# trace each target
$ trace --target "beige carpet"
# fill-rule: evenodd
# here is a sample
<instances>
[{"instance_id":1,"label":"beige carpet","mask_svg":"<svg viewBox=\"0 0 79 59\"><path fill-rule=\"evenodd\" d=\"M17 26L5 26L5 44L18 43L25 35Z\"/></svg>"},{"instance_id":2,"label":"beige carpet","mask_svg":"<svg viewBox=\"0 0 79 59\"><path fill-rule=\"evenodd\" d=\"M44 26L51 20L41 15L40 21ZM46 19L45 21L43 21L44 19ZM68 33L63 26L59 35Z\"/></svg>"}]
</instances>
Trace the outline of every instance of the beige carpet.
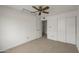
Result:
<instances>
[{"instance_id":1,"label":"beige carpet","mask_svg":"<svg viewBox=\"0 0 79 59\"><path fill-rule=\"evenodd\" d=\"M46 37L42 37L44 38L37 39L24 44L8 50L5 52L12 53L74 53L78 52L77 47L75 45L64 43L51 40L46 39Z\"/></svg>"}]
</instances>

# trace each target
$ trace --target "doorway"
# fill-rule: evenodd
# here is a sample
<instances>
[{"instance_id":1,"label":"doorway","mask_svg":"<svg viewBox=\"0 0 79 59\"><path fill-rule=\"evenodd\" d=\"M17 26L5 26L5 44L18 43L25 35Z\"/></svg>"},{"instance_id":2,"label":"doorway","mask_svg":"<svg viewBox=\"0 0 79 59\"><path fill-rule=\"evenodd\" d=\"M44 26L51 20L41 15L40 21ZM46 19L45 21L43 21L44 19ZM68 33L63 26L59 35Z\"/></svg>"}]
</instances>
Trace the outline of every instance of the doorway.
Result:
<instances>
[{"instance_id":1,"label":"doorway","mask_svg":"<svg viewBox=\"0 0 79 59\"><path fill-rule=\"evenodd\" d=\"M42 36L47 36L47 20L43 20L45 21L42 21Z\"/></svg>"}]
</instances>

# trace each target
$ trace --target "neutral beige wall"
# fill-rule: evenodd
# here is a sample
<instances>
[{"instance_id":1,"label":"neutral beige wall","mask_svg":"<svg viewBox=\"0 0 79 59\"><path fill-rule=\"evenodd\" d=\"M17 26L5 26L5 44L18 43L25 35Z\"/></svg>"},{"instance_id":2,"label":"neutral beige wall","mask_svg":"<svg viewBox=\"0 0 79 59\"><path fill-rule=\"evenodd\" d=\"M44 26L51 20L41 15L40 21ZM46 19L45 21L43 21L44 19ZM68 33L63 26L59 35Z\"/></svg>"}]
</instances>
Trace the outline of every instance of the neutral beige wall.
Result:
<instances>
[{"instance_id":1,"label":"neutral beige wall","mask_svg":"<svg viewBox=\"0 0 79 59\"><path fill-rule=\"evenodd\" d=\"M36 16L30 15L18 10L3 6L0 6L0 51L8 49L16 46L24 43L32 40L35 39L39 38L41 35L41 34L42 33L38 33L37 29L37 26L35 25L39 25L40 27L40 22L39 24L37 23L38 19L37 20ZM39 34L37 37L37 33ZM41 30L38 31L41 32Z\"/></svg>"}]
</instances>

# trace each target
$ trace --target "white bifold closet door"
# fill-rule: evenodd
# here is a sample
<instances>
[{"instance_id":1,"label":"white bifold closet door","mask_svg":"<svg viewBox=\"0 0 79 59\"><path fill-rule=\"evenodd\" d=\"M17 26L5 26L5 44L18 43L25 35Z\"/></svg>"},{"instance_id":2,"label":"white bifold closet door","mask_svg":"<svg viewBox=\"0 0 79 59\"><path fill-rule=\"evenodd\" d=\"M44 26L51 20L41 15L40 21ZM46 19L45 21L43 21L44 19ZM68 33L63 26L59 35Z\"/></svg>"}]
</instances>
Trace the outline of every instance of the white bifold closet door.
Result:
<instances>
[{"instance_id":1,"label":"white bifold closet door","mask_svg":"<svg viewBox=\"0 0 79 59\"><path fill-rule=\"evenodd\" d=\"M73 17L67 17L66 20L66 42L69 43L75 44L75 39L76 41L75 35L76 31L74 30L76 29L75 26L75 20L76 20L75 16L71 16Z\"/></svg>"},{"instance_id":2,"label":"white bifold closet door","mask_svg":"<svg viewBox=\"0 0 79 59\"><path fill-rule=\"evenodd\" d=\"M75 25L75 16L50 16L49 18L48 16L47 25L47 38L49 39L58 41L63 42L74 44L75 44L75 39L76 41L75 36L75 28L76 30Z\"/></svg>"},{"instance_id":3,"label":"white bifold closet door","mask_svg":"<svg viewBox=\"0 0 79 59\"><path fill-rule=\"evenodd\" d=\"M75 44L75 39L76 41L75 36L75 28L76 30L75 25L75 16L70 16L64 17L60 16L59 18L58 16L58 41L64 42L68 43Z\"/></svg>"},{"instance_id":4,"label":"white bifold closet door","mask_svg":"<svg viewBox=\"0 0 79 59\"><path fill-rule=\"evenodd\" d=\"M66 29L65 25L66 27L65 23L66 25L66 19L64 17L60 16L58 18L58 41L65 42L66 42L65 37L66 35L65 30L66 32L65 28Z\"/></svg>"}]
</instances>

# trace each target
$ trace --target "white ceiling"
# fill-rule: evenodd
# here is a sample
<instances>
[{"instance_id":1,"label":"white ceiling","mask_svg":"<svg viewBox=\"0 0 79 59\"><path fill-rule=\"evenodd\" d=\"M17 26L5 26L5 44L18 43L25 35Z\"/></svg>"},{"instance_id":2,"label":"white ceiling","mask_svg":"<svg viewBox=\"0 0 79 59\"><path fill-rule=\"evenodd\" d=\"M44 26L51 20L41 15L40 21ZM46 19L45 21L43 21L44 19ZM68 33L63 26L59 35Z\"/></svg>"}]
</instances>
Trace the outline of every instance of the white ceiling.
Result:
<instances>
[{"instance_id":1,"label":"white ceiling","mask_svg":"<svg viewBox=\"0 0 79 59\"><path fill-rule=\"evenodd\" d=\"M51 13L55 13L53 14L57 13L66 12L66 11L75 10L77 9L77 6L75 5L49 5L50 9L48 10L50 14ZM32 8L32 5L6 5L9 7L16 8L14 9L22 10L24 8L31 11L35 11L36 10Z\"/></svg>"}]
</instances>

